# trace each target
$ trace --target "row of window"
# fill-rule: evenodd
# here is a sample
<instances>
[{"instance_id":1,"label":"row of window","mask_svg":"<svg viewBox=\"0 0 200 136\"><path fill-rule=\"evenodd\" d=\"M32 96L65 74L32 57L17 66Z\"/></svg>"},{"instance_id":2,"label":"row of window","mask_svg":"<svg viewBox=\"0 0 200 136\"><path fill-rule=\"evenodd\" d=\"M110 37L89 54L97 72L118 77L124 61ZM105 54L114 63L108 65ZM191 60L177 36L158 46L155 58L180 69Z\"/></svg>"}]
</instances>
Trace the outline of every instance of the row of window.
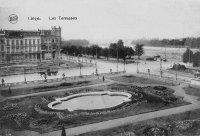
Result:
<instances>
[{"instance_id":1,"label":"row of window","mask_svg":"<svg viewBox=\"0 0 200 136\"><path fill-rule=\"evenodd\" d=\"M22 40L16 39L7 39L7 45L21 45L26 44L27 46L27 44L31 45L40 44L41 40L40 42L40 39L26 39ZM42 43L48 42L51 43L59 43L59 39L55 38L55 39L48 38L44 38L43 40L42 38ZM4 43L4 40L1 40L1 43Z\"/></svg>"},{"instance_id":2,"label":"row of window","mask_svg":"<svg viewBox=\"0 0 200 136\"><path fill-rule=\"evenodd\" d=\"M26 44L27 46L27 44L31 45L40 44L40 39L27 39L21 40L15 39L17 40L13 39L7 39L7 45L21 45Z\"/></svg>"},{"instance_id":3,"label":"row of window","mask_svg":"<svg viewBox=\"0 0 200 136\"><path fill-rule=\"evenodd\" d=\"M28 47L22 48L15 48L17 49L8 47L7 50L8 54L10 52L24 52L22 51L28 52L37 51L41 51L41 48L35 48L37 47L29 48Z\"/></svg>"},{"instance_id":4,"label":"row of window","mask_svg":"<svg viewBox=\"0 0 200 136\"><path fill-rule=\"evenodd\" d=\"M21 49L21 50L30 48L31 50L31 48L36 49L38 49L39 52L41 49L44 50L52 50L53 48L53 50L57 48L56 46L49 46L49 47L45 45L39 46L41 45L37 46L7 46L7 51L7 52L11 52L9 51L8 50L13 49L11 50L16 50ZM0 51L5 51L5 49L4 45L0 45Z\"/></svg>"}]
</instances>

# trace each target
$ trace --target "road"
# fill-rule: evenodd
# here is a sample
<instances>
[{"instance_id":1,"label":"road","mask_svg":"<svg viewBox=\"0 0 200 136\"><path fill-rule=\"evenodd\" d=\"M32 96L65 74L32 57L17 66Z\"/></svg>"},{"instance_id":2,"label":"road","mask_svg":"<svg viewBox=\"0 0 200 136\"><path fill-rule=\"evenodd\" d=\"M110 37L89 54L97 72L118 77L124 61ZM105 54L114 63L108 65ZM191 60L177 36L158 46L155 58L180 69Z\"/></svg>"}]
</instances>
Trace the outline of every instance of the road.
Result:
<instances>
[{"instance_id":1,"label":"road","mask_svg":"<svg viewBox=\"0 0 200 136\"><path fill-rule=\"evenodd\" d=\"M26 76L24 74L17 75L13 75L2 77L0 77L0 79L4 77L5 83L24 82L25 78L26 77L26 81L43 80L44 80L44 77L41 77L41 75L36 73L31 73L33 74L26 74ZM111 68L113 73L117 71L117 64L113 62L109 62L104 60L97 60L97 65L98 73L109 73ZM138 68L140 72L147 72L147 69L150 69L151 73L158 73L158 72L160 69L160 62L156 61L148 62L140 61L139 65L138 63ZM48 76L47 79L60 78L62 78L62 75L64 72L66 77L75 76L79 76L80 74L80 68L66 69L66 68L64 69L59 69L58 74L55 76ZM96 67L95 65L91 67L82 67L81 71L82 75L91 75L91 74L96 72ZM137 69L137 64L135 63L131 63L133 64L127 64L125 65L125 69L127 72L128 73L132 73L132 74L136 73ZM171 62L163 62L162 65L162 69L166 69L170 67L171 66ZM118 71L123 71L124 69L124 65L121 63L119 63L118 66ZM63 59L67 59L67 57L63 55ZM173 74L172 76L174 76ZM89 60L88 61L89 63ZM94 63L94 60L93 61Z\"/></svg>"}]
</instances>

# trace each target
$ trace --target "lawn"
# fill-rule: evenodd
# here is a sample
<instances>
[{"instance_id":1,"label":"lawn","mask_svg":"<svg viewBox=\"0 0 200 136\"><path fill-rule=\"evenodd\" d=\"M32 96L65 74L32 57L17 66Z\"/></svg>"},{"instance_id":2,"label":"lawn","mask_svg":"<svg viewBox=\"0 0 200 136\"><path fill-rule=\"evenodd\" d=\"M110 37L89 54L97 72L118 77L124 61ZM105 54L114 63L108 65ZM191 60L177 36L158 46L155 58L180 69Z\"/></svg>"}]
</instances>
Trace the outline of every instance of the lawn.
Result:
<instances>
[{"instance_id":1,"label":"lawn","mask_svg":"<svg viewBox=\"0 0 200 136\"><path fill-rule=\"evenodd\" d=\"M181 98L174 95L173 96L174 90L166 87L158 86L151 86L143 87L127 85L119 84L110 84L112 85L107 85L95 87L86 87L83 89L73 89L69 91L66 91L49 94L46 94L38 96L27 97L18 99L7 100L1 103L0 112L0 125L3 131L4 130L9 128L16 131L19 130L31 130L39 132L44 133L60 129L63 124L67 128L93 123L119 118L125 117L158 110L189 104ZM106 91L104 90L115 91L121 91L130 93L132 96L130 102L123 103L117 106L108 109L87 111L88 110L80 110L71 112L67 110L62 111L58 111L49 109L47 105L51 102L55 100L55 98L63 97L78 93L91 92Z\"/></svg>"},{"instance_id":2,"label":"lawn","mask_svg":"<svg viewBox=\"0 0 200 136\"><path fill-rule=\"evenodd\" d=\"M82 134L79 136L195 136L200 135L200 130L199 132L200 126L200 108L196 110L190 111L178 114L148 120L136 123L109 129Z\"/></svg>"},{"instance_id":3,"label":"lawn","mask_svg":"<svg viewBox=\"0 0 200 136\"><path fill-rule=\"evenodd\" d=\"M185 90L186 94L187 94L199 97L198 100L200 100L200 88L192 87L184 87L186 88L182 88Z\"/></svg>"},{"instance_id":4,"label":"lawn","mask_svg":"<svg viewBox=\"0 0 200 136\"><path fill-rule=\"evenodd\" d=\"M160 80L161 81L157 80L156 80L148 78L139 77L132 75L124 75L126 76L111 77L111 79L116 81L128 83L132 83L147 84L157 84L166 85L170 85L171 87L172 83L163 82Z\"/></svg>"}]
</instances>

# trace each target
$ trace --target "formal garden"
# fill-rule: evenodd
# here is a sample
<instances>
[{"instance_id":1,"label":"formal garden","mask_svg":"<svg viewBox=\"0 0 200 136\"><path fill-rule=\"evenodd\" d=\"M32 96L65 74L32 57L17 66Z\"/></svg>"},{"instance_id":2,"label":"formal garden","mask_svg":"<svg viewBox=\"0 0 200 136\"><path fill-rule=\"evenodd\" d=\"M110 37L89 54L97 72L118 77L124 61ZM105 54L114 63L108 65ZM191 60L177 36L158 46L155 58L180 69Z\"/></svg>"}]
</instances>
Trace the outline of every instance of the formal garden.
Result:
<instances>
[{"instance_id":1,"label":"formal garden","mask_svg":"<svg viewBox=\"0 0 200 136\"><path fill-rule=\"evenodd\" d=\"M79 136L94 136L92 135L98 136L102 136L106 135L113 136L159 136L193 136L200 135L200 130L199 132L200 126L200 114L199 116L200 109L196 109L198 110L189 111L182 113L153 119L143 121L138 123L132 124L127 125L109 129L82 134Z\"/></svg>"},{"instance_id":2,"label":"formal garden","mask_svg":"<svg viewBox=\"0 0 200 136\"><path fill-rule=\"evenodd\" d=\"M0 113L0 126L2 129L11 129L16 131L29 130L36 131L40 133L44 133L57 130L62 126L65 126L65 128L68 128L86 124L94 123L108 120L118 118L149 112L178 106L190 104L182 100L183 98L173 95L174 90L164 86L147 86L143 87L130 85L116 84L107 85L95 87L86 87L83 89L72 89L69 91L65 91L54 93L36 96L31 96L18 99L14 99L8 100L1 102ZM63 110L55 110L48 107L48 104L54 101L58 98L62 98L68 96L81 93L96 92L103 92L101 91L119 92L123 92L131 94L130 100L122 103L116 106L104 109L84 110L77 110L73 111Z\"/></svg>"}]
</instances>

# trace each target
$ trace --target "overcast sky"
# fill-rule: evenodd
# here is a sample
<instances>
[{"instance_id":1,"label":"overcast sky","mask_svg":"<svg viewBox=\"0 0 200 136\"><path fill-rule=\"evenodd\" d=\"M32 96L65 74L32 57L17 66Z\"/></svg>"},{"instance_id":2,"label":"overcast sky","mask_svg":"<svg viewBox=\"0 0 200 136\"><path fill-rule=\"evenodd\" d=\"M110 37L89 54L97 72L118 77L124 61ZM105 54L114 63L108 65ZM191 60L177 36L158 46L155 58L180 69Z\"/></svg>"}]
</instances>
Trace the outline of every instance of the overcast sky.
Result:
<instances>
[{"instance_id":1,"label":"overcast sky","mask_svg":"<svg viewBox=\"0 0 200 136\"><path fill-rule=\"evenodd\" d=\"M32 30L37 29L50 29L51 27L60 25L62 28L62 37L65 39L78 39L78 38L91 40L112 39L124 39L147 38L178 38L183 36L200 36L200 0L0 0L0 27L6 29L28 29ZM51 21L49 20L49 16L54 17L62 16L69 17L76 17L79 19L72 21L67 20L63 21L61 20ZM18 23L12 24L8 22L8 16L11 14L16 14L20 17ZM31 21L27 19L32 16L33 17L39 17L43 20L37 21Z\"/></svg>"}]
</instances>

